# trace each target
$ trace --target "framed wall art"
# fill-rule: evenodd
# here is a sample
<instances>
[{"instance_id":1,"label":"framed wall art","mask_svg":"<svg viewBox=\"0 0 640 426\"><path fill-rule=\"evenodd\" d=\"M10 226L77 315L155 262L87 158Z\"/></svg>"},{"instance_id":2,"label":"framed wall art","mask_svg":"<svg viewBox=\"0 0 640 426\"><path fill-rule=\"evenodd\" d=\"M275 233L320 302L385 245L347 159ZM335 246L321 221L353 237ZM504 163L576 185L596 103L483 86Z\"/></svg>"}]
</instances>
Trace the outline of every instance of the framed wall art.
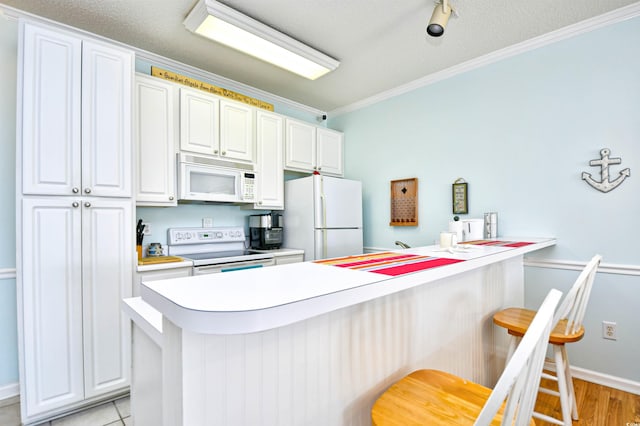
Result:
<instances>
[{"instance_id":1,"label":"framed wall art","mask_svg":"<svg viewBox=\"0 0 640 426\"><path fill-rule=\"evenodd\" d=\"M453 214L468 214L468 184L462 178L458 178L452 185L452 210Z\"/></svg>"}]
</instances>

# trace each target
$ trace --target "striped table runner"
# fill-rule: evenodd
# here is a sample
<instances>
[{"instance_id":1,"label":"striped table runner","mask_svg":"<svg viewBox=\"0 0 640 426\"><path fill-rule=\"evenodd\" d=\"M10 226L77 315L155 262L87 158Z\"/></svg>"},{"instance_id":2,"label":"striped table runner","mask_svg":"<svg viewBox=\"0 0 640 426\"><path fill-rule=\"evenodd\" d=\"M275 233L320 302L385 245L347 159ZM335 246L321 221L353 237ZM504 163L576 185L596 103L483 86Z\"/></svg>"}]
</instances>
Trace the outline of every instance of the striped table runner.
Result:
<instances>
[{"instance_id":1,"label":"striped table runner","mask_svg":"<svg viewBox=\"0 0 640 426\"><path fill-rule=\"evenodd\" d=\"M515 248L530 245L535 243L529 242L508 241L488 240L473 240L475 241L462 242L461 244L477 245L486 246L494 246Z\"/></svg>"},{"instance_id":2,"label":"striped table runner","mask_svg":"<svg viewBox=\"0 0 640 426\"><path fill-rule=\"evenodd\" d=\"M315 261L315 263L340 267L382 274L390 276L397 276L417 272L436 267L462 262L464 260L456 259L452 259L388 252L352 256Z\"/></svg>"}]
</instances>

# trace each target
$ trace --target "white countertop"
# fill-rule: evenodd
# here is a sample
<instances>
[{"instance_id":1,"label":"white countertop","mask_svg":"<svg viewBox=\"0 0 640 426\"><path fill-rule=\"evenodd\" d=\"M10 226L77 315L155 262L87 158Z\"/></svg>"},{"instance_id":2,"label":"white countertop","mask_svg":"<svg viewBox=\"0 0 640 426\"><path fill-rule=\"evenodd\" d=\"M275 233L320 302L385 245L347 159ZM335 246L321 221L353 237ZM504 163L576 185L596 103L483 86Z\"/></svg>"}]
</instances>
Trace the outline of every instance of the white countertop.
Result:
<instances>
[{"instance_id":1,"label":"white countertop","mask_svg":"<svg viewBox=\"0 0 640 426\"><path fill-rule=\"evenodd\" d=\"M194 332L213 334L241 334L261 331L286 325L344 307L370 300L443 278L535 251L555 244L555 238L509 238L503 237L498 240L535 242L534 244L516 248L485 246L474 246L465 250L457 250L452 253L438 250L438 246L421 247L402 250L389 250L394 252L459 259L467 261L395 277L310 262L297 263L256 269L172 279L143 283L141 287L142 299L159 311L178 326Z\"/></svg>"}]
</instances>

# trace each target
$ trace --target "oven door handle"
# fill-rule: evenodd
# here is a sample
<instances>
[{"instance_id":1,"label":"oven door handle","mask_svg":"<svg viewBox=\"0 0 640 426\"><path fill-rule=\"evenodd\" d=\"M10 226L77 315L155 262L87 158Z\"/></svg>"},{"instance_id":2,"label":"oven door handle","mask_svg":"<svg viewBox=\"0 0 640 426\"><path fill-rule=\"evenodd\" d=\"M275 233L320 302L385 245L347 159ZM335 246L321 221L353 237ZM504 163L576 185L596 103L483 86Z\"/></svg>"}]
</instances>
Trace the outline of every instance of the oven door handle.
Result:
<instances>
[{"instance_id":1,"label":"oven door handle","mask_svg":"<svg viewBox=\"0 0 640 426\"><path fill-rule=\"evenodd\" d=\"M240 266L227 268L223 268L219 271L221 272L228 272L241 270L259 268L263 267L265 265L259 264L255 265L250 265Z\"/></svg>"}]
</instances>

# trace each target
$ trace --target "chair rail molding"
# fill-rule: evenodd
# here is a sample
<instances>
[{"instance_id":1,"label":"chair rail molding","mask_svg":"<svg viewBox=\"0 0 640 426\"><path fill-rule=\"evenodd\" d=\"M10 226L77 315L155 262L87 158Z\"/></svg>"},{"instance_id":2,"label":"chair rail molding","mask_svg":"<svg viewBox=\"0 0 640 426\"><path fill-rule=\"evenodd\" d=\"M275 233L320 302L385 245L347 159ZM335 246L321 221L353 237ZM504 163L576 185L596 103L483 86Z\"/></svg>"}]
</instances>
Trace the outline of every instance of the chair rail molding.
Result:
<instances>
[{"instance_id":1,"label":"chair rail molding","mask_svg":"<svg viewBox=\"0 0 640 426\"><path fill-rule=\"evenodd\" d=\"M524 266L533 267L552 269L575 270L582 270L585 266L587 262L552 259L525 257L524 262ZM596 273L603 273L625 275L640 276L640 265L627 265L608 263L601 263Z\"/></svg>"},{"instance_id":2,"label":"chair rail molding","mask_svg":"<svg viewBox=\"0 0 640 426\"><path fill-rule=\"evenodd\" d=\"M0 280L16 279L16 269L14 268L0 268Z\"/></svg>"}]
</instances>

